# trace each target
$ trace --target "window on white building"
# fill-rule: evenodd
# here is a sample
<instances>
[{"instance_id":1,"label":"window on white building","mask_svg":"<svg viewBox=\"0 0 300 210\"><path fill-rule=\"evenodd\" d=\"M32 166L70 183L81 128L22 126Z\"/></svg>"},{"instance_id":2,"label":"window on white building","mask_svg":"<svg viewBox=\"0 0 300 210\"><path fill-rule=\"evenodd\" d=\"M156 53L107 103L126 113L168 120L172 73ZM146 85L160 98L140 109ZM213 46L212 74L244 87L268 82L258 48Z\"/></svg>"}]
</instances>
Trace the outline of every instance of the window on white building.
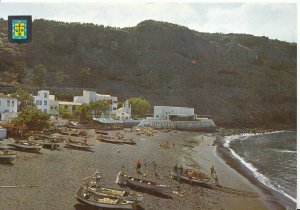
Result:
<instances>
[{"instance_id":1,"label":"window on white building","mask_svg":"<svg viewBox=\"0 0 300 210\"><path fill-rule=\"evenodd\" d=\"M44 112L47 113L47 109L44 109Z\"/></svg>"},{"instance_id":2,"label":"window on white building","mask_svg":"<svg viewBox=\"0 0 300 210\"><path fill-rule=\"evenodd\" d=\"M12 101L12 107L14 107L14 101Z\"/></svg>"},{"instance_id":3,"label":"window on white building","mask_svg":"<svg viewBox=\"0 0 300 210\"><path fill-rule=\"evenodd\" d=\"M37 100L36 103L36 105L42 105L42 101L41 100Z\"/></svg>"},{"instance_id":4,"label":"window on white building","mask_svg":"<svg viewBox=\"0 0 300 210\"><path fill-rule=\"evenodd\" d=\"M10 100L7 100L7 105L9 108L10 104Z\"/></svg>"},{"instance_id":5,"label":"window on white building","mask_svg":"<svg viewBox=\"0 0 300 210\"><path fill-rule=\"evenodd\" d=\"M44 98L47 98L47 93L44 93Z\"/></svg>"},{"instance_id":6,"label":"window on white building","mask_svg":"<svg viewBox=\"0 0 300 210\"><path fill-rule=\"evenodd\" d=\"M44 101L44 105L47 106L47 101Z\"/></svg>"}]
</instances>

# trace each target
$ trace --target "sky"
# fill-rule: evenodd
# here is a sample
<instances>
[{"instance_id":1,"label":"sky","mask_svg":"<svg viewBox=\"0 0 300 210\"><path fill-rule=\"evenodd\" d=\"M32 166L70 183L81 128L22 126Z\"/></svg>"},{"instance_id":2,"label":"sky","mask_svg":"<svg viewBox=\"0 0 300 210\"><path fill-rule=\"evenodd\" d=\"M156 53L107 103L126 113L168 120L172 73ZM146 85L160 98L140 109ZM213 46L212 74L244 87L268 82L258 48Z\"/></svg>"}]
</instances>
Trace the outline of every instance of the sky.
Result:
<instances>
[{"instance_id":1,"label":"sky","mask_svg":"<svg viewBox=\"0 0 300 210\"><path fill-rule=\"evenodd\" d=\"M19 0L19 3L7 0L0 0L0 17L7 19L7 15L32 15L34 19L40 18L70 22L79 22L92 23L117 27L121 27L134 26L143 20L150 19L160 21L164 21L179 24L200 32L241 33L250 34L258 36L266 36L272 39L276 39L291 42L297 42L297 4L292 2L288 3L273 3L269 2L259 3L243 3L239 2L233 3L216 2L212 3L202 2L187 2L182 1L172 2L165 1L161 2L155 0L150 2L142 1L138 2L134 1L119 1L96 3L97 2L82 3L78 0L73 0L72 2L58 3L49 2L47 3L24 3L25 0Z\"/></svg>"}]
</instances>

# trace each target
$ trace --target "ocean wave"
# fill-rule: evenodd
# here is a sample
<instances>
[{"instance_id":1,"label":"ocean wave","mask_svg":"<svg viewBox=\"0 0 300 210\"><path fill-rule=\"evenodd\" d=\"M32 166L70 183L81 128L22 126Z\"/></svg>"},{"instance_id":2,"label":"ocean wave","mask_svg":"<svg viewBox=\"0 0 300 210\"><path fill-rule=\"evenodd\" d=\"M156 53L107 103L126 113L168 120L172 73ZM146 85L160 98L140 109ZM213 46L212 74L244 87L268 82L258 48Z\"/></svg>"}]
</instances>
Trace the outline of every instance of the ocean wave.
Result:
<instances>
[{"instance_id":1,"label":"ocean wave","mask_svg":"<svg viewBox=\"0 0 300 210\"><path fill-rule=\"evenodd\" d=\"M282 185L276 184L276 187L272 182L271 184L271 180L259 172L258 173L258 169L254 167L251 163L247 162L241 157L232 149L229 146L231 141L235 140L238 138L239 140L241 135L234 135L232 136L226 136L225 138L224 147L227 147L230 151L232 155L240 161L243 165L247 167L260 182L270 188L282 194L291 200L296 203L297 202L296 198L295 198L288 194L283 190L285 188L281 186ZM262 133L260 134L249 134L243 135L244 137L247 136L262 135L267 133ZM297 151L292 151L286 150L286 152L295 152ZM274 133L276 132L270 132L266 134L269 134ZM276 133L283 132L284 131L277 131Z\"/></svg>"},{"instance_id":2,"label":"ocean wave","mask_svg":"<svg viewBox=\"0 0 300 210\"><path fill-rule=\"evenodd\" d=\"M255 136L265 135L274 134L278 133L287 132L286 130L283 130L279 131L266 132L256 133L242 133L237 135L225 136L225 140L224 145L225 147L229 147L231 141L238 140L244 140L250 137Z\"/></svg>"},{"instance_id":3,"label":"ocean wave","mask_svg":"<svg viewBox=\"0 0 300 210\"><path fill-rule=\"evenodd\" d=\"M295 154L298 152L293 150L279 149L271 149L272 151L282 153L291 153Z\"/></svg>"}]
</instances>

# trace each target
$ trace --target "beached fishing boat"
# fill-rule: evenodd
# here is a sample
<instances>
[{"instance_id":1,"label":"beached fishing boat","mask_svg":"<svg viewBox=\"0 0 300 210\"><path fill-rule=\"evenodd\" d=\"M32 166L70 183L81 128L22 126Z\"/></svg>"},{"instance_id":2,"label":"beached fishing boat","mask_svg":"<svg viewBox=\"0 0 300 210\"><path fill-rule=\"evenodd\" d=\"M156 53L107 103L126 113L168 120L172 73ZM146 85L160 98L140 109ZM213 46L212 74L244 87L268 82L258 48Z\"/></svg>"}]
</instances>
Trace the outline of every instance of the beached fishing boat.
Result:
<instances>
[{"instance_id":1,"label":"beached fishing boat","mask_svg":"<svg viewBox=\"0 0 300 210\"><path fill-rule=\"evenodd\" d=\"M139 194L139 193L122 190L109 188L99 187L93 187L89 186L91 187L87 187L87 191L92 192L98 195L104 196L108 196L120 199L124 199L130 201L140 202L143 201L143 195Z\"/></svg>"},{"instance_id":2,"label":"beached fishing boat","mask_svg":"<svg viewBox=\"0 0 300 210\"><path fill-rule=\"evenodd\" d=\"M122 139L105 136L102 136L98 135L96 139L100 141L107 142L107 143L122 144L127 144L134 145L137 143L131 139L127 138L120 138Z\"/></svg>"},{"instance_id":3,"label":"beached fishing boat","mask_svg":"<svg viewBox=\"0 0 300 210\"><path fill-rule=\"evenodd\" d=\"M88 150L92 150L94 147L94 145L85 144L80 142L67 142L65 145L68 147L77 149Z\"/></svg>"},{"instance_id":4,"label":"beached fishing boat","mask_svg":"<svg viewBox=\"0 0 300 210\"><path fill-rule=\"evenodd\" d=\"M180 179L186 181L188 181L192 183L203 184L209 185L213 183L212 182L211 179L204 174L204 173L196 171L191 171L191 169L188 173L187 169L182 172L184 173L180 175ZM177 179L177 174L173 171L171 171L171 178L176 179Z\"/></svg>"},{"instance_id":5,"label":"beached fishing boat","mask_svg":"<svg viewBox=\"0 0 300 210\"><path fill-rule=\"evenodd\" d=\"M75 193L75 198L81 203L93 206L105 208L122 209L133 209L135 202L131 201L123 200L125 199L111 198L106 196L98 195L89 191L88 191L82 186L78 188Z\"/></svg>"},{"instance_id":6,"label":"beached fishing boat","mask_svg":"<svg viewBox=\"0 0 300 210\"><path fill-rule=\"evenodd\" d=\"M18 149L27 150L34 150L38 151L42 149L42 145L38 143L30 141L16 141L11 145Z\"/></svg>"},{"instance_id":7,"label":"beached fishing boat","mask_svg":"<svg viewBox=\"0 0 300 210\"><path fill-rule=\"evenodd\" d=\"M156 182L146 180L128 176L123 173L124 172L119 172L117 176L116 183L118 184L132 186L145 189L148 190L160 193L162 193L166 192L169 188L169 186L156 183Z\"/></svg>"},{"instance_id":8,"label":"beached fishing boat","mask_svg":"<svg viewBox=\"0 0 300 210\"><path fill-rule=\"evenodd\" d=\"M7 150L0 150L0 160L7 161L7 162L11 162L16 159L17 153L13 151Z\"/></svg>"}]
</instances>

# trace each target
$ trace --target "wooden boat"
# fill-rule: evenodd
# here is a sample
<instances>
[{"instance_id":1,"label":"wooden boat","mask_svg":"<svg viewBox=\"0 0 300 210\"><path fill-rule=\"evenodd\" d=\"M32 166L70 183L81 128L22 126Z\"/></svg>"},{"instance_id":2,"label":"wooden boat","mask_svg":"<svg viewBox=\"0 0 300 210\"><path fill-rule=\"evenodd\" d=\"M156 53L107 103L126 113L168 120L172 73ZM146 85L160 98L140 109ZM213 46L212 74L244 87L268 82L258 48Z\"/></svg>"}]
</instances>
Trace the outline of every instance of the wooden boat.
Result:
<instances>
[{"instance_id":1,"label":"wooden boat","mask_svg":"<svg viewBox=\"0 0 300 210\"><path fill-rule=\"evenodd\" d=\"M80 142L67 142L65 145L68 147L78 149L88 150L92 150L94 147L94 145L85 144Z\"/></svg>"},{"instance_id":2,"label":"wooden boat","mask_svg":"<svg viewBox=\"0 0 300 210\"><path fill-rule=\"evenodd\" d=\"M16 148L26 150L34 150L38 151L42 149L42 145L38 143L31 141L17 141L13 143L12 146L14 146Z\"/></svg>"},{"instance_id":3,"label":"wooden boat","mask_svg":"<svg viewBox=\"0 0 300 210\"><path fill-rule=\"evenodd\" d=\"M96 139L100 141L107 142L107 143L122 144L127 144L134 145L137 143L131 139L125 138L121 139L109 137L106 137L98 136Z\"/></svg>"},{"instance_id":4,"label":"wooden boat","mask_svg":"<svg viewBox=\"0 0 300 210\"><path fill-rule=\"evenodd\" d=\"M143 201L143 195L142 195L138 193L127 191L116 189L100 187L93 187L89 186L91 187L87 187L87 191L90 192L92 192L98 195L104 196L108 196L120 199L124 199L130 201L140 202Z\"/></svg>"},{"instance_id":5,"label":"wooden boat","mask_svg":"<svg viewBox=\"0 0 300 210\"><path fill-rule=\"evenodd\" d=\"M105 196L95 194L88 191L82 186L78 188L75 193L75 197L80 203L87 204L93 206L105 208L122 209L133 209L135 202L131 201L123 200L125 199L112 198Z\"/></svg>"},{"instance_id":6,"label":"wooden boat","mask_svg":"<svg viewBox=\"0 0 300 210\"><path fill-rule=\"evenodd\" d=\"M0 152L0 160L6 161L10 162L16 159L17 153L13 151L7 150L3 150L1 151Z\"/></svg>"},{"instance_id":7,"label":"wooden boat","mask_svg":"<svg viewBox=\"0 0 300 210\"><path fill-rule=\"evenodd\" d=\"M186 173L186 169L182 175L181 173L180 179L186 181L191 181L192 183L203 184L209 185L212 184L212 183L211 179L201 172L192 171L190 176ZM173 171L171 171L171 178L176 179L177 179L177 174Z\"/></svg>"},{"instance_id":8,"label":"wooden boat","mask_svg":"<svg viewBox=\"0 0 300 210\"><path fill-rule=\"evenodd\" d=\"M119 172L117 176L116 182L117 184L133 186L136 187L141 188L152 191L160 193L164 193L165 191L169 189L169 186L156 183L156 182L146 180L128 176L124 174L121 172Z\"/></svg>"}]
</instances>

